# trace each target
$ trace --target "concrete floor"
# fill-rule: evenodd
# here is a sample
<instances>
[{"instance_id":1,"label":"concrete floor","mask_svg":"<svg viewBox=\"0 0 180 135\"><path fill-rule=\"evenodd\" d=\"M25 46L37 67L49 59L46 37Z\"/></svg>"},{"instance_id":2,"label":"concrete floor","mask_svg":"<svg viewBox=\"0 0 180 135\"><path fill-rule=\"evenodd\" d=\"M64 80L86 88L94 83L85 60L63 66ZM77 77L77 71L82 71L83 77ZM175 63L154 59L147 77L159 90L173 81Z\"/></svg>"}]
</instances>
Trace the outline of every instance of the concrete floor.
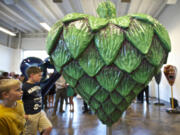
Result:
<instances>
[{"instance_id":1,"label":"concrete floor","mask_svg":"<svg viewBox=\"0 0 180 135\"><path fill-rule=\"evenodd\" d=\"M169 114L166 112L166 108L168 108L168 105L162 106L156 106L152 103L156 100L155 99L151 99L149 105L147 105L145 101L144 104L138 103L132 103L129 109L125 112L120 120L112 126L112 135L180 135L180 114ZM53 125L53 130L51 134L52 135L106 135L106 126L102 124L94 114L83 114L82 112L83 100L78 98L74 98L75 108L74 114L69 111L69 105L64 105L64 107L65 113L61 114L57 112L57 116L52 116L52 114L53 108L49 109L46 111L49 118L52 121Z\"/></svg>"}]
</instances>

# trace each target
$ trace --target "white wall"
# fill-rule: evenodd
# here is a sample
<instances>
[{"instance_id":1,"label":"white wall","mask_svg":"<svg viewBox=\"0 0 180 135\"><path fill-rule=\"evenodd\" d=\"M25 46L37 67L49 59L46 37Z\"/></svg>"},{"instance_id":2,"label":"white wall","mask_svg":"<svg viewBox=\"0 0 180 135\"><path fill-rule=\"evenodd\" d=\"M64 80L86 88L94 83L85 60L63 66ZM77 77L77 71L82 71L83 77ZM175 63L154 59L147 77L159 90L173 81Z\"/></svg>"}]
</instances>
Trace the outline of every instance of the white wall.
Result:
<instances>
[{"instance_id":1,"label":"white wall","mask_svg":"<svg viewBox=\"0 0 180 135\"><path fill-rule=\"evenodd\" d=\"M14 71L14 67L15 53L16 52L15 49L9 48L0 44L0 70L1 70L5 71L10 72Z\"/></svg>"},{"instance_id":2,"label":"white wall","mask_svg":"<svg viewBox=\"0 0 180 135\"><path fill-rule=\"evenodd\" d=\"M177 4L168 6L160 16L158 20L165 26L169 33L169 34L171 41L171 45L172 49L170 54L169 55L168 59L167 64L170 64L176 66L178 70L178 72L174 86L173 85L174 96L179 102L180 100L180 1L177 1ZM169 97L171 97L171 88L168 83L163 73L162 75L162 79L160 85L160 98L169 102ZM156 96L157 98L157 86L156 84L152 84L151 87L151 96ZM152 83L155 83L154 79ZM163 72L163 67L162 70Z\"/></svg>"},{"instance_id":3,"label":"white wall","mask_svg":"<svg viewBox=\"0 0 180 135\"><path fill-rule=\"evenodd\" d=\"M16 73L17 73L21 74L20 67L20 65L23 59L23 51L20 49L16 49L14 50L15 54L14 52L14 56L13 60L14 58L13 63L13 68L15 72Z\"/></svg>"},{"instance_id":4,"label":"white wall","mask_svg":"<svg viewBox=\"0 0 180 135\"><path fill-rule=\"evenodd\" d=\"M21 48L24 50L45 50L45 42L46 38L22 38L22 43Z\"/></svg>"},{"instance_id":5,"label":"white wall","mask_svg":"<svg viewBox=\"0 0 180 135\"><path fill-rule=\"evenodd\" d=\"M0 44L3 45L7 46L8 44L8 35L3 33L0 31Z\"/></svg>"},{"instance_id":6,"label":"white wall","mask_svg":"<svg viewBox=\"0 0 180 135\"><path fill-rule=\"evenodd\" d=\"M22 38L22 43L21 45L22 49L14 49L6 46L2 44L0 44L0 70L6 71L8 72L12 72L21 73L20 70L20 65L23 58L23 50L45 50L45 38Z\"/></svg>"}]
</instances>

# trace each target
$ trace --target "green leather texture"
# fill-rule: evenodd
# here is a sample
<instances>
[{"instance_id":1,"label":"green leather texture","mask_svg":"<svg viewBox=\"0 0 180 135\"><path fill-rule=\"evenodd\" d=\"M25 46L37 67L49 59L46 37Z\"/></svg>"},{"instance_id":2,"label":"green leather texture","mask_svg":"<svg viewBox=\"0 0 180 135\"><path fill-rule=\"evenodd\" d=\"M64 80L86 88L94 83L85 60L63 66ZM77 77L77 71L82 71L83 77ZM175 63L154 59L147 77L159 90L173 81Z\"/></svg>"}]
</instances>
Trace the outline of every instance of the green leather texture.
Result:
<instances>
[{"instance_id":1,"label":"green leather texture","mask_svg":"<svg viewBox=\"0 0 180 135\"><path fill-rule=\"evenodd\" d=\"M66 15L63 19L54 25L48 35L46 48L58 72L62 73L65 79L88 104L102 122L108 126L109 126L118 121L124 111L126 110L133 100L157 73L163 65L167 61L168 55L171 49L170 41L167 30L156 20L149 15L141 14L132 14L125 16L116 18L114 11L114 6L109 2L103 2L97 10L101 17L94 17L89 15L74 13Z\"/></svg>"}]
</instances>

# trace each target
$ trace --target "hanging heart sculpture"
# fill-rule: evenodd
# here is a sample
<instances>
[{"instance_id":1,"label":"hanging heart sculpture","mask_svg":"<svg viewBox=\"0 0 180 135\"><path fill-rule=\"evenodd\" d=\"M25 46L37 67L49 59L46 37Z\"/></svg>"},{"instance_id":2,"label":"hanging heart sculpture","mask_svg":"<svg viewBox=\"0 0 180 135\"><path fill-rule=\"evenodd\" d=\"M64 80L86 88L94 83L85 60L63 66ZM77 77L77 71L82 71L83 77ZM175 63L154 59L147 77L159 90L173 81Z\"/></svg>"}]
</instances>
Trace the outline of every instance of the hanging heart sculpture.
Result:
<instances>
[{"instance_id":1,"label":"hanging heart sculpture","mask_svg":"<svg viewBox=\"0 0 180 135\"><path fill-rule=\"evenodd\" d=\"M155 75L155 80L157 84L160 84L162 74L160 69L160 71Z\"/></svg>"},{"instance_id":2,"label":"hanging heart sculpture","mask_svg":"<svg viewBox=\"0 0 180 135\"><path fill-rule=\"evenodd\" d=\"M115 6L109 1L100 4L97 11L101 18L99 18L84 14L74 13L66 15L63 19L54 24L49 33L47 39L46 49L52 60L57 70L62 73L65 79L90 106L92 110L96 113L99 119L106 125L110 126L118 120L133 100L149 82L152 78L167 60L168 53L171 50L170 41L168 34L164 27L156 20L150 16L142 14L134 14L116 18L115 13Z\"/></svg>"},{"instance_id":3,"label":"hanging heart sculpture","mask_svg":"<svg viewBox=\"0 0 180 135\"><path fill-rule=\"evenodd\" d=\"M175 66L171 65L166 65L164 68L164 73L166 78L171 86L173 86L174 83L176 78L177 72L177 68Z\"/></svg>"}]
</instances>

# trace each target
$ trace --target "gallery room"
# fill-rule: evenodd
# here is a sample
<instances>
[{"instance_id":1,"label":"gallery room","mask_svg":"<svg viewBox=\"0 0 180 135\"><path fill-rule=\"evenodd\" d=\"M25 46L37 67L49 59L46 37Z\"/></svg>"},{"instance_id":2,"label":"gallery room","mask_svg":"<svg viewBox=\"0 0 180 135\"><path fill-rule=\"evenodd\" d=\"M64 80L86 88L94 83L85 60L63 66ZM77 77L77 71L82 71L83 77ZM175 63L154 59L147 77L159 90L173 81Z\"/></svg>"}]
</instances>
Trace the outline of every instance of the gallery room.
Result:
<instances>
[{"instance_id":1,"label":"gallery room","mask_svg":"<svg viewBox=\"0 0 180 135\"><path fill-rule=\"evenodd\" d=\"M180 66L180 24L180 0L0 0L0 135L180 135L180 76L179 72Z\"/></svg>"}]
</instances>

